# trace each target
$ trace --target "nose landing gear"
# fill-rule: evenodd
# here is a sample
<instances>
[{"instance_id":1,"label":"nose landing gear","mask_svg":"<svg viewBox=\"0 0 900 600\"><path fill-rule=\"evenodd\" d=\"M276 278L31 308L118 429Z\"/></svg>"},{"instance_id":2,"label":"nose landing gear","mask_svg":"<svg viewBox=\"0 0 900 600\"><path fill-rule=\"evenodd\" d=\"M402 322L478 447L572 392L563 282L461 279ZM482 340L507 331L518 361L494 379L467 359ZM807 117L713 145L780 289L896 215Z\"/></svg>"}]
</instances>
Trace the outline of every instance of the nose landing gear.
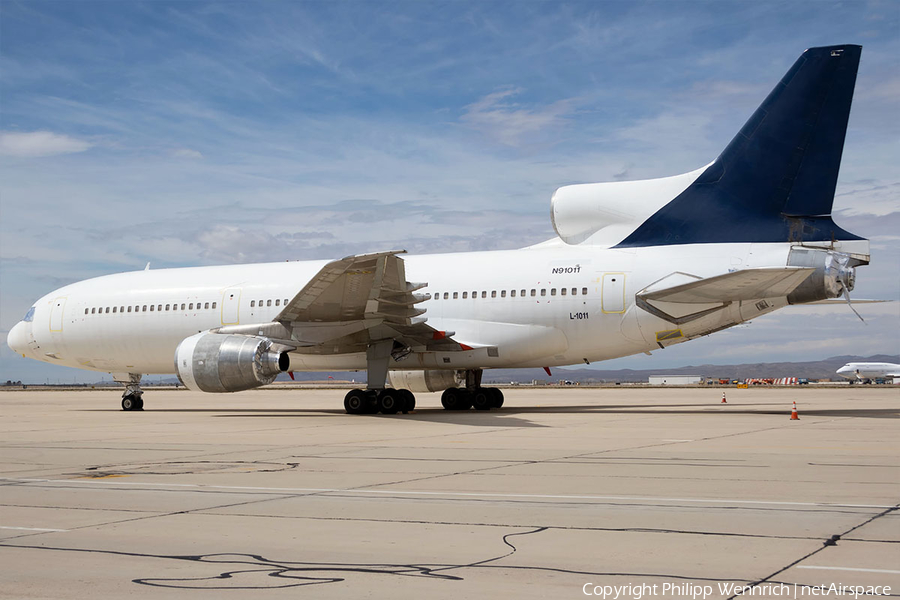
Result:
<instances>
[{"instance_id":1,"label":"nose landing gear","mask_svg":"<svg viewBox=\"0 0 900 600\"><path fill-rule=\"evenodd\" d=\"M130 373L126 374L113 374L114 381L125 384L125 390L122 397L121 405L123 411L143 410L144 403L142 397L143 392L140 387L141 374Z\"/></svg>"}]
</instances>

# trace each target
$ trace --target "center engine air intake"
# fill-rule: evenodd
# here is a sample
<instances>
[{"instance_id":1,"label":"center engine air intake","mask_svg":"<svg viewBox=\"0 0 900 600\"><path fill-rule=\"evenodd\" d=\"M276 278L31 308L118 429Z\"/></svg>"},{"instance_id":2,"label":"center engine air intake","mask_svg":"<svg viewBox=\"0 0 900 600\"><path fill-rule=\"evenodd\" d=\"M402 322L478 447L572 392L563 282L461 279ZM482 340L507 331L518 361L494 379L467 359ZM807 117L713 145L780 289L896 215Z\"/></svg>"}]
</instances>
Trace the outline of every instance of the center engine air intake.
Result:
<instances>
[{"instance_id":1,"label":"center engine air intake","mask_svg":"<svg viewBox=\"0 0 900 600\"><path fill-rule=\"evenodd\" d=\"M272 342L266 338L252 336L209 333L199 333L183 340L176 349L175 356L176 372L180 380L188 389L206 392L232 392L246 390L271 383L279 373L287 370L291 364L288 354L271 350Z\"/></svg>"}]
</instances>

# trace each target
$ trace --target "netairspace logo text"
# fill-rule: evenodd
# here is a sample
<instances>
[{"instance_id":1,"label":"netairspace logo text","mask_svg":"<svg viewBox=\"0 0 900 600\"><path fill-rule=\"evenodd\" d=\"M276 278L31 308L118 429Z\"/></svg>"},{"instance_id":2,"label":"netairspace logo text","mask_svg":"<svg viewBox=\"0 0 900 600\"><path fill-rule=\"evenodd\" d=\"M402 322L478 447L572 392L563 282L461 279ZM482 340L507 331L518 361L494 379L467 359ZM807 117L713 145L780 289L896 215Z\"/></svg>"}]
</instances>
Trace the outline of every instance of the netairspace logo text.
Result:
<instances>
[{"instance_id":1,"label":"netairspace logo text","mask_svg":"<svg viewBox=\"0 0 900 600\"><path fill-rule=\"evenodd\" d=\"M829 596L852 598L856 600L863 597L891 595L891 586L849 586L840 584L806 585L780 583L748 585L731 582L720 582L715 586L708 584L680 583L608 585L596 585L589 582L582 587L583 593L588 596L595 596L607 600L640 600L646 597L658 596L691 598L693 600L705 600L715 593L724 597L741 596L778 597L795 599L804 598L813 598Z\"/></svg>"}]
</instances>

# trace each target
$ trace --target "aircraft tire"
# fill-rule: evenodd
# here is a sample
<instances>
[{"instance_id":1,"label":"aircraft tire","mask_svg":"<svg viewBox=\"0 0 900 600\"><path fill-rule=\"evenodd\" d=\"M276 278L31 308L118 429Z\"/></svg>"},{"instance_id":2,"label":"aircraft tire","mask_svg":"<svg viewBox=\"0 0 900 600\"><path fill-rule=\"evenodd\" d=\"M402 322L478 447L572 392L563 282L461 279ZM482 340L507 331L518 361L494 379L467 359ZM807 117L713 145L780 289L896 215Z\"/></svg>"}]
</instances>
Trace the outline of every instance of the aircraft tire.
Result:
<instances>
[{"instance_id":1,"label":"aircraft tire","mask_svg":"<svg viewBox=\"0 0 900 600\"><path fill-rule=\"evenodd\" d=\"M415 409L416 403L415 395L409 390L405 389L397 390L400 394L404 402L401 410L404 414L412 411Z\"/></svg>"},{"instance_id":2,"label":"aircraft tire","mask_svg":"<svg viewBox=\"0 0 900 600\"><path fill-rule=\"evenodd\" d=\"M344 402L345 411L349 414L364 414L368 403L368 399L366 393L359 389L353 389L345 395Z\"/></svg>"},{"instance_id":3,"label":"aircraft tire","mask_svg":"<svg viewBox=\"0 0 900 600\"><path fill-rule=\"evenodd\" d=\"M476 410L490 410L493 405L493 395L490 388L478 388L471 396L471 402Z\"/></svg>"},{"instance_id":4,"label":"aircraft tire","mask_svg":"<svg viewBox=\"0 0 900 600\"><path fill-rule=\"evenodd\" d=\"M367 390L363 392L366 398L365 408L364 409L363 414L377 414L380 410L380 404L377 390Z\"/></svg>"},{"instance_id":5,"label":"aircraft tire","mask_svg":"<svg viewBox=\"0 0 900 600\"><path fill-rule=\"evenodd\" d=\"M136 405L134 409L135 410L140 410L142 411L144 407L144 402L142 398L143 397L139 395L135 397Z\"/></svg>"},{"instance_id":6,"label":"aircraft tire","mask_svg":"<svg viewBox=\"0 0 900 600\"><path fill-rule=\"evenodd\" d=\"M405 398L396 390L384 389L378 395L378 405L382 414L390 415L395 414L406 404Z\"/></svg>"},{"instance_id":7,"label":"aircraft tire","mask_svg":"<svg viewBox=\"0 0 900 600\"><path fill-rule=\"evenodd\" d=\"M503 406L504 400L504 396L502 392L499 388L488 388L491 393L492 399L492 408L499 408Z\"/></svg>"},{"instance_id":8,"label":"aircraft tire","mask_svg":"<svg viewBox=\"0 0 900 600\"><path fill-rule=\"evenodd\" d=\"M473 404L473 394L466 389L459 389L459 398L456 410L461 410L463 411L472 408Z\"/></svg>"},{"instance_id":9,"label":"aircraft tire","mask_svg":"<svg viewBox=\"0 0 900 600\"><path fill-rule=\"evenodd\" d=\"M447 410L456 410L459 408L461 393L462 392L459 388L453 387L449 387L442 393L441 400L442 406Z\"/></svg>"},{"instance_id":10,"label":"aircraft tire","mask_svg":"<svg viewBox=\"0 0 900 600\"><path fill-rule=\"evenodd\" d=\"M135 395L129 394L122 398L121 404L122 410L127 411L137 410L137 401Z\"/></svg>"}]
</instances>

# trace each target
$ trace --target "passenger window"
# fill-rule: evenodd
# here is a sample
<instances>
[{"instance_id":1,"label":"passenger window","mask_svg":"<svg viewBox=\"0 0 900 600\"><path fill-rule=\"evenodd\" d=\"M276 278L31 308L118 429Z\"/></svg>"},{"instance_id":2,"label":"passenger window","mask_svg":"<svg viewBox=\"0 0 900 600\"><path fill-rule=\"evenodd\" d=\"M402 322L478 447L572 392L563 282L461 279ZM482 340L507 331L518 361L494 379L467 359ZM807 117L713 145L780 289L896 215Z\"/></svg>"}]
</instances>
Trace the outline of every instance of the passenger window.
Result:
<instances>
[{"instance_id":1,"label":"passenger window","mask_svg":"<svg viewBox=\"0 0 900 600\"><path fill-rule=\"evenodd\" d=\"M556 288L552 288L551 291L551 296L556 296Z\"/></svg>"},{"instance_id":2,"label":"passenger window","mask_svg":"<svg viewBox=\"0 0 900 600\"><path fill-rule=\"evenodd\" d=\"M572 288L571 291L572 296L577 295L577 288Z\"/></svg>"},{"instance_id":3,"label":"passenger window","mask_svg":"<svg viewBox=\"0 0 900 600\"><path fill-rule=\"evenodd\" d=\"M506 290L502 290L501 293L501 298L505 298L507 293Z\"/></svg>"},{"instance_id":4,"label":"passenger window","mask_svg":"<svg viewBox=\"0 0 900 600\"><path fill-rule=\"evenodd\" d=\"M481 297L484 298L488 297L487 296L486 290L481 292Z\"/></svg>"},{"instance_id":5,"label":"passenger window","mask_svg":"<svg viewBox=\"0 0 900 600\"><path fill-rule=\"evenodd\" d=\"M275 307L280 306L280 299L276 299L275 302Z\"/></svg>"},{"instance_id":6,"label":"passenger window","mask_svg":"<svg viewBox=\"0 0 900 600\"><path fill-rule=\"evenodd\" d=\"M95 314L96 312L96 308L92 308L91 310L91 314Z\"/></svg>"},{"instance_id":7,"label":"passenger window","mask_svg":"<svg viewBox=\"0 0 900 600\"><path fill-rule=\"evenodd\" d=\"M543 288L541 290L541 294L539 294L543 297L547 295L546 294L547 290Z\"/></svg>"},{"instance_id":8,"label":"passenger window","mask_svg":"<svg viewBox=\"0 0 900 600\"><path fill-rule=\"evenodd\" d=\"M263 307L264 305L264 300L259 300L258 303L259 307Z\"/></svg>"},{"instance_id":9,"label":"passenger window","mask_svg":"<svg viewBox=\"0 0 900 600\"><path fill-rule=\"evenodd\" d=\"M497 296L497 291L495 290L494 289L491 293L491 297L494 298L498 297Z\"/></svg>"},{"instance_id":10,"label":"passenger window","mask_svg":"<svg viewBox=\"0 0 900 600\"><path fill-rule=\"evenodd\" d=\"M165 306L165 310L168 311L170 310L170 304L166 304Z\"/></svg>"},{"instance_id":11,"label":"passenger window","mask_svg":"<svg viewBox=\"0 0 900 600\"><path fill-rule=\"evenodd\" d=\"M143 305L142 312L147 312L147 308L148 309L147 305Z\"/></svg>"},{"instance_id":12,"label":"passenger window","mask_svg":"<svg viewBox=\"0 0 900 600\"><path fill-rule=\"evenodd\" d=\"M534 297L536 296L536 289L531 289L531 296Z\"/></svg>"},{"instance_id":13,"label":"passenger window","mask_svg":"<svg viewBox=\"0 0 900 600\"><path fill-rule=\"evenodd\" d=\"M214 302L212 304L212 308L215 309L217 304L218 303Z\"/></svg>"},{"instance_id":14,"label":"passenger window","mask_svg":"<svg viewBox=\"0 0 900 600\"><path fill-rule=\"evenodd\" d=\"M87 308L85 308L85 313L84 313L85 315L89 314L89 309Z\"/></svg>"},{"instance_id":15,"label":"passenger window","mask_svg":"<svg viewBox=\"0 0 900 600\"><path fill-rule=\"evenodd\" d=\"M464 299L466 299L468 295L468 292L463 292L462 297Z\"/></svg>"},{"instance_id":16,"label":"passenger window","mask_svg":"<svg viewBox=\"0 0 900 600\"><path fill-rule=\"evenodd\" d=\"M560 290L560 294L563 296L565 296L567 293L567 289L565 288L561 288Z\"/></svg>"},{"instance_id":17,"label":"passenger window","mask_svg":"<svg viewBox=\"0 0 900 600\"><path fill-rule=\"evenodd\" d=\"M185 310L185 303L182 303L181 305L181 309L182 311Z\"/></svg>"},{"instance_id":18,"label":"passenger window","mask_svg":"<svg viewBox=\"0 0 900 600\"><path fill-rule=\"evenodd\" d=\"M289 302L289 300L288 299L284 299L284 303L283 301L284 306L287 306Z\"/></svg>"},{"instance_id":19,"label":"passenger window","mask_svg":"<svg viewBox=\"0 0 900 600\"><path fill-rule=\"evenodd\" d=\"M163 309L163 305L161 304L157 306L157 311L161 312ZM152 307L151 308L152 310Z\"/></svg>"},{"instance_id":20,"label":"passenger window","mask_svg":"<svg viewBox=\"0 0 900 600\"><path fill-rule=\"evenodd\" d=\"M155 307L155 305L150 305L150 311L153 312Z\"/></svg>"},{"instance_id":21,"label":"passenger window","mask_svg":"<svg viewBox=\"0 0 900 600\"><path fill-rule=\"evenodd\" d=\"M271 299L267 301L267 307L271 307L272 305L272 301Z\"/></svg>"},{"instance_id":22,"label":"passenger window","mask_svg":"<svg viewBox=\"0 0 900 600\"><path fill-rule=\"evenodd\" d=\"M527 296L526 295L526 290L524 289L523 288L520 292L520 296L523 297Z\"/></svg>"},{"instance_id":23,"label":"passenger window","mask_svg":"<svg viewBox=\"0 0 900 600\"><path fill-rule=\"evenodd\" d=\"M105 307L105 312L107 315L110 311L110 307Z\"/></svg>"},{"instance_id":24,"label":"passenger window","mask_svg":"<svg viewBox=\"0 0 900 600\"><path fill-rule=\"evenodd\" d=\"M116 313L117 311L117 307L113 307L113 313Z\"/></svg>"},{"instance_id":25,"label":"passenger window","mask_svg":"<svg viewBox=\"0 0 900 600\"><path fill-rule=\"evenodd\" d=\"M204 305L204 309L209 309L209 302L206 302Z\"/></svg>"},{"instance_id":26,"label":"passenger window","mask_svg":"<svg viewBox=\"0 0 900 600\"><path fill-rule=\"evenodd\" d=\"M588 293L588 288L584 287L583 289L582 287L582 295L587 295Z\"/></svg>"},{"instance_id":27,"label":"passenger window","mask_svg":"<svg viewBox=\"0 0 900 600\"><path fill-rule=\"evenodd\" d=\"M123 306L120 307L120 312L123 313L125 312L125 307Z\"/></svg>"},{"instance_id":28,"label":"passenger window","mask_svg":"<svg viewBox=\"0 0 900 600\"><path fill-rule=\"evenodd\" d=\"M256 301L255 300L251 300L250 305L251 308L256 306Z\"/></svg>"},{"instance_id":29,"label":"passenger window","mask_svg":"<svg viewBox=\"0 0 900 600\"><path fill-rule=\"evenodd\" d=\"M131 306L128 306L127 311L128 312L130 313L132 310Z\"/></svg>"},{"instance_id":30,"label":"passenger window","mask_svg":"<svg viewBox=\"0 0 900 600\"><path fill-rule=\"evenodd\" d=\"M510 292L510 296L512 297L516 297L516 290L511 290Z\"/></svg>"},{"instance_id":31,"label":"passenger window","mask_svg":"<svg viewBox=\"0 0 900 600\"><path fill-rule=\"evenodd\" d=\"M189 310L193 310L193 303L190 303L189 306Z\"/></svg>"},{"instance_id":32,"label":"passenger window","mask_svg":"<svg viewBox=\"0 0 900 600\"><path fill-rule=\"evenodd\" d=\"M443 299L449 299L449 293L447 292L446 291L443 295Z\"/></svg>"},{"instance_id":33,"label":"passenger window","mask_svg":"<svg viewBox=\"0 0 900 600\"><path fill-rule=\"evenodd\" d=\"M453 292L453 299L458 299L458 292Z\"/></svg>"}]
</instances>

